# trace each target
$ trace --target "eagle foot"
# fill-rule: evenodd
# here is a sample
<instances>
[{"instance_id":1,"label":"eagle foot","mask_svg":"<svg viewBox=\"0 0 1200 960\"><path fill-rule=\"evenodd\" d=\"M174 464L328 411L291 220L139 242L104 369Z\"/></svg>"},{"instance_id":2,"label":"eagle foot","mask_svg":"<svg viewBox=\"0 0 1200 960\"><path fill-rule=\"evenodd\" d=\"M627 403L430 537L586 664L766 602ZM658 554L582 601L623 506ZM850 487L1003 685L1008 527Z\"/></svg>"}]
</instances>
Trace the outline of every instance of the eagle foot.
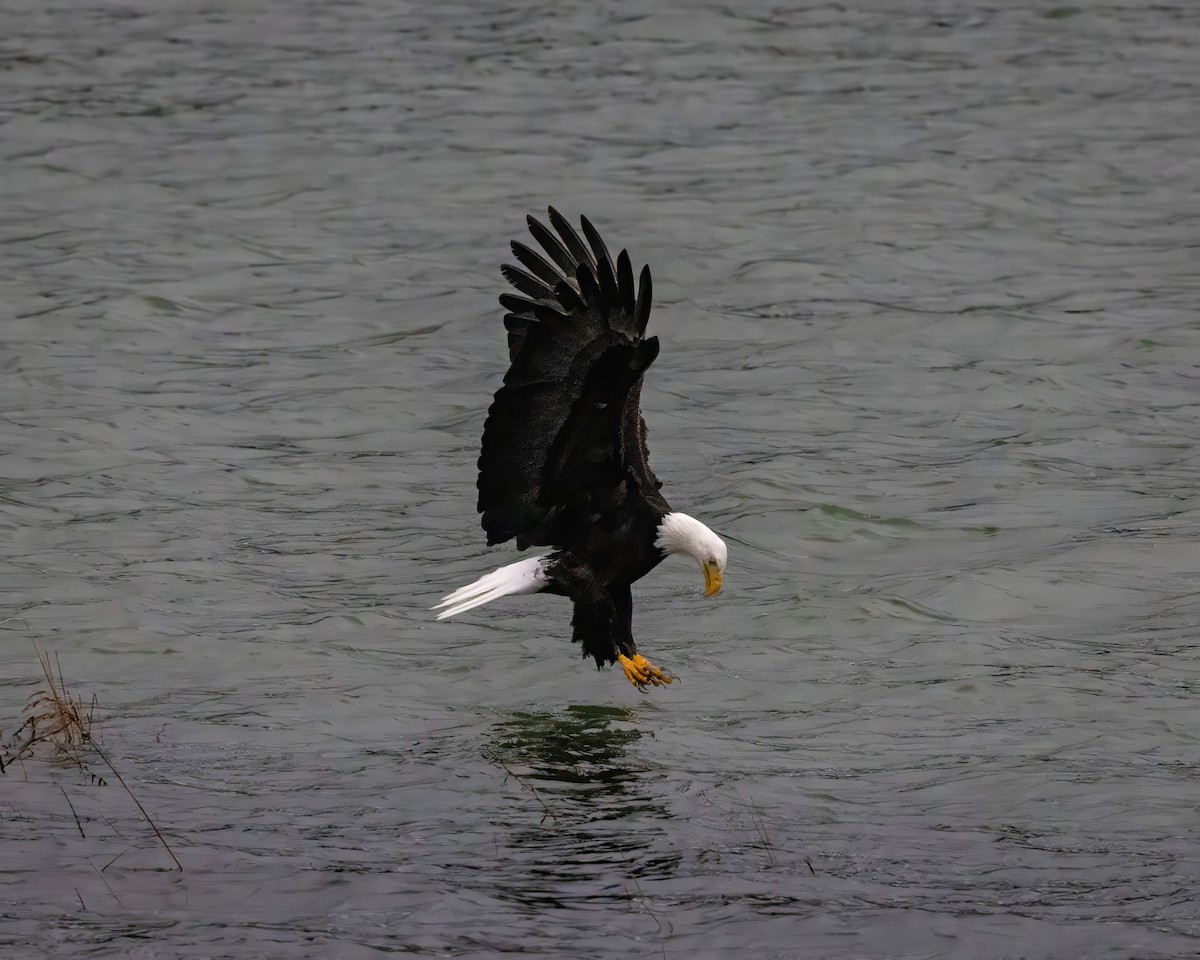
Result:
<instances>
[{"instance_id":1,"label":"eagle foot","mask_svg":"<svg viewBox=\"0 0 1200 960\"><path fill-rule=\"evenodd\" d=\"M674 676L664 671L639 654L632 656L619 655L618 660L627 679L640 690L645 690L649 685L658 686L668 685L674 680Z\"/></svg>"}]
</instances>

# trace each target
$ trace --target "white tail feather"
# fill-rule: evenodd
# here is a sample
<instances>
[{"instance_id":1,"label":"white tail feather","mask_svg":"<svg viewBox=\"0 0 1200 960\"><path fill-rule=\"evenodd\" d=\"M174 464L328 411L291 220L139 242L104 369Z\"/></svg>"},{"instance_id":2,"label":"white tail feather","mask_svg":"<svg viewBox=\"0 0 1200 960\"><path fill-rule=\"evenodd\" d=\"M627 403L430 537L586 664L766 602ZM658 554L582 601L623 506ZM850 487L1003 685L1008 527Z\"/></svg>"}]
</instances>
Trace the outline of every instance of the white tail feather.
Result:
<instances>
[{"instance_id":1,"label":"white tail feather","mask_svg":"<svg viewBox=\"0 0 1200 960\"><path fill-rule=\"evenodd\" d=\"M535 593L546 588L548 581L543 557L533 557L500 568L463 587L459 588L442 599L433 609L447 608L437 615L437 619L442 620L490 602L502 596Z\"/></svg>"}]
</instances>

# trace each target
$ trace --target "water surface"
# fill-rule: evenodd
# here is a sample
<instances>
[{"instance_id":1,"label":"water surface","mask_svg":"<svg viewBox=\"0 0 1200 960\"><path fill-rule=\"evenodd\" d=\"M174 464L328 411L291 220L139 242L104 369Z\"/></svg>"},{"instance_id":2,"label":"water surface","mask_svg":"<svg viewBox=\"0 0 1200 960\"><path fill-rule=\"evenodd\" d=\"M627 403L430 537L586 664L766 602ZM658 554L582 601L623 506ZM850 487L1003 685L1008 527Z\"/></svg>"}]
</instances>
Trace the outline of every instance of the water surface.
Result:
<instances>
[{"instance_id":1,"label":"water surface","mask_svg":"<svg viewBox=\"0 0 1200 960\"><path fill-rule=\"evenodd\" d=\"M863 3L785 8L766 4L156 3L20 3L0 11L0 180L2 616L0 726L10 733L40 677L30 639L57 655L74 690L97 701L101 743L184 864L179 873L120 786L34 760L0 777L0 944L6 956L372 957L381 954L580 957L1182 957L1199 953L1197 795L1200 347L1196 317L1198 22L1186 4ZM594 219L612 246L653 265L662 353L644 393L653 463L673 504L710 522L732 546L724 593L705 601L699 571L673 560L637 586L636 630L643 652L684 679L646 696L574 655L563 601L528 597L441 624L427 611L440 595L514 556L485 546L474 513L474 465L485 408L504 368L498 267L525 214L549 204Z\"/></svg>"}]
</instances>

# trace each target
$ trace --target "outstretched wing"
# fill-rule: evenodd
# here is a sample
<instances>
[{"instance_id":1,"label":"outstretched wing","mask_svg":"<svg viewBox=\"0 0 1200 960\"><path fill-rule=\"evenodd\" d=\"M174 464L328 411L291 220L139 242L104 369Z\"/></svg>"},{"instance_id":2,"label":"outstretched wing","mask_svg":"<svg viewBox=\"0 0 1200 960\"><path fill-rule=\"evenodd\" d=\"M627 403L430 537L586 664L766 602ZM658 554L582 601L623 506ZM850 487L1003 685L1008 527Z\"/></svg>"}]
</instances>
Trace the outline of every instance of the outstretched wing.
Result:
<instances>
[{"instance_id":1,"label":"outstretched wing","mask_svg":"<svg viewBox=\"0 0 1200 960\"><path fill-rule=\"evenodd\" d=\"M636 289L629 257L623 249L614 264L599 234L585 217L580 220L587 244L555 209L548 210L553 232L533 217L527 218L530 231L547 256L515 240L511 249L523 268L505 264L501 272L521 295L502 294L511 365L488 413L479 461L478 506L490 545L518 536L520 543L557 543L556 518L606 503L625 480L632 479L644 494L652 494L660 485L649 467L640 402L642 376L658 354L658 338L644 338L653 293L649 268L643 267Z\"/></svg>"}]
</instances>

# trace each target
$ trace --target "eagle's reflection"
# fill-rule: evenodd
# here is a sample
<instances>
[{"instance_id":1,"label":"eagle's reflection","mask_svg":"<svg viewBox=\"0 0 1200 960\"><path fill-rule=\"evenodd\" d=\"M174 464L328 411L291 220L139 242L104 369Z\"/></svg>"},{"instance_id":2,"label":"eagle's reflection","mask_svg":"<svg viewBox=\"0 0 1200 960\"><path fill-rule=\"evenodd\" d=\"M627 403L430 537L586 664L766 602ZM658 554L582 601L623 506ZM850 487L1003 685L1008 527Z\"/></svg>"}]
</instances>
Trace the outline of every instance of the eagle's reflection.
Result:
<instances>
[{"instance_id":1,"label":"eagle's reflection","mask_svg":"<svg viewBox=\"0 0 1200 960\"><path fill-rule=\"evenodd\" d=\"M652 788L656 779L649 764L639 761L631 747L642 738L637 711L617 707L573 706L561 712L518 712L495 724L484 755L504 773L512 801L525 809L522 815L513 815L513 805L506 805L507 817L492 822L497 831L498 866L519 868L502 886L508 895L526 903L555 904L596 896L621 896L612 886L617 877L628 878L628 896L637 898L637 881L672 876L679 861L662 827L671 814Z\"/></svg>"}]
</instances>

